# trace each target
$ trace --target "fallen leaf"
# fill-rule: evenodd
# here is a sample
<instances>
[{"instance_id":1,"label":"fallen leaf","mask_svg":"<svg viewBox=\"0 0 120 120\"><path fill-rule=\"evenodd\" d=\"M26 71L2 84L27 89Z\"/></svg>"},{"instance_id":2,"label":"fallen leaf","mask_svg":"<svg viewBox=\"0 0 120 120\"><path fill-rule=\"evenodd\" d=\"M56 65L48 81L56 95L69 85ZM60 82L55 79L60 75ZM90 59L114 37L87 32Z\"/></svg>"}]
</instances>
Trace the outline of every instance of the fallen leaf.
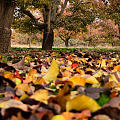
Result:
<instances>
[{"instance_id":1,"label":"fallen leaf","mask_svg":"<svg viewBox=\"0 0 120 120\"><path fill-rule=\"evenodd\" d=\"M72 77L68 80L72 82L74 86L78 85L83 86L85 86L86 82L85 78L77 76L74 76Z\"/></svg>"},{"instance_id":2,"label":"fallen leaf","mask_svg":"<svg viewBox=\"0 0 120 120\"><path fill-rule=\"evenodd\" d=\"M66 111L76 110L79 111L87 109L91 111L92 112L94 112L98 110L99 108L100 110L100 107L95 100L87 96L83 95L77 95L76 97L70 100L66 103Z\"/></svg>"},{"instance_id":3,"label":"fallen leaf","mask_svg":"<svg viewBox=\"0 0 120 120\"><path fill-rule=\"evenodd\" d=\"M3 73L3 75L4 77L12 80L14 78L14 74L10 72L6 71Z\"/></svg>"},{"instance_id":4,"label":"fallen leaf","mask_svg":"<svg viewBox=\"0 0 120 120\"><path fill-rule=\"evenodd\" d=\"M36 100L47 104L48 102L48 90L43 89L39 89L41 90L37 90L32 96L29 97Z\"/></svg>"},{"instance_id":5,"label":"fallen leaf","mask_svg":"<svg viewBox=\"0 0 120 120\"><path fill-rule=\"evenodd\" d=\"M57 62L54 60L52 60L52 62L48 72L43 78L44 79L48 82L53 81L55 81L57 78L58 73L59 75L59 68Z\"/></svg>"},{"instance_id":6,"label":"fallen leaf","mask_svg":"<svg viewBox=\"0 0 120 120\"><path fill-rule=\"evenodd\" d=\"M118 83L118 80L117 80L115 75L113 74L109 74L109 82L114 82Z\"/></svg>"},{"instance_id":7,"label":"fallen leaf","mask_svg":"<svg viewBox=\"0 0 120 120\"><path fill-rule=\"evenodd\" d=\"M23 59L17 63L11 65L16 69L24 69L25 65L24 62L25 64L25 58L21 58Z\"/></svg>"},{"instance_id":8,"label":"fallen leaf","mask_svg":"<svg viewBox=\"0 0 120 120\"><path fill-rule=\"evenodd\" d=\"M21 79L17 78L13 79L16 81L16 85L22 84L21 83Z\"/></svg>"},{"instance_id":9,"label":"fallen leaf","mask_svg":"<svg viewBox=\"0 0 120 120\"><path fill-rule=\"evenodd\" d=\"M24 83L17 85L16 88L24 91L29 92L30 88L30 87L27 83Z\"/></svg>"},{"instance_id":10,"label":"fallen leaf","mask_svg":"<svg viewBox=\"0 0 120 120\"><path fill-rule=\"evenodd\" d=\"M24 104L20 101L12 99L9 100L1 103L0 104L0 108L2 108L7 109L12 107L21 109L21 110L25 111L29 110L28 109L27 105Z\"/></svg>"},{"instance_id":11,"label":"fallen leaf","mask_svg":"<svg viewBox=\"0 0 120 120\"><path fill-rule=\"evenodd\" d=\"M96 78L98 77L101 77L103 75L103 71L99 70L101 71L99 71L92 76Z\"/></svg>"},{"instance_id":12,"label":"fallen leaf","mask_svg":"<svg viewBox=\"0 0 120 120\"><path fill-rule=\"evenodd\" d=\"M101 66L101 68L106 67L106 59L102 59Z\"/></svg>"},{"instance_id":13,"label":"fallen leaf","mask_svg":"<svg viewBox=\"0 0 120 120\"><path fill-rule=\"evenodd\" d=\"M11 120L24 120L24 118L22 116L20 112L16 115L18 116L14 116L14 114L11 118Z\"/></svg>"},{"instance_id":14,"label":"fallen leaf","mask_svg":"<svg viewBox=\"0 0 120 120\"><path fill-rule=\"evenodd\" d=\"M86 83L93 84L99 84L98 80L93 76L89 75L82 75L82 77L86 79Z\"/></svg>"},{"instance_id":15,"label":"fallen leaf","mask_svg":"<svg viewBox=\"0 0 120 120\"><path fill-rule=\"evenodd\" d=\"M80 73L80 75L84 75L86 73L84 71L78 68L76 68L76 72Z\"/></svg>"},{"instance_id":16,"label":"fallen leaf","mask_svg":"<svg viewBox=\"0 0 120 120\"><path fill-rule=\"evenodd\" d=\"M91 116L91 112L88 110L84 110L80 113L76 113L70 112L63 112L62 114L65 118L67 120L75 120L73 119L78 120L88 120L88 116L89 118Z\"/></svg>"},{"instance_id":17,"label":"fallen leaf","mask_svg":"<svg viewBox=\"0 0 120 120\"><path fill-rule=\"evenodd\" d=\"M106 115L96 115L96 116L92 118L95 120L113 120L111 119L110 118L110 117Z\"/></svg>"},{"instance_id":18,"label":"fallen leaf","mask_svg":"<svg viewBox=\"0 0 120 120\"><path fill-rule=\"evenodd\" d=\"M54 116L51 120L67 120L63 117L65 116L59 115Z\"/></svg>"},{"instance_id":19,"label":"fallen leaf","mask_svg":"<svg viewBox=\"0 0 120 120\"><path fill-rule=\"evenodd\" d=\"M113 70L116 71L120 71L120 65L116 65L118 66L115 66Z\"/></svg>"},{"instance_id":20,"label":"fallen leaf","mask_svg":"<svg viewBox=\"0 0 120 120\"><path fill-rule=\"evenodd\" d=\"M38 77L35 81L34 79L33 82L35 85L46 84L48 83L42 78Z\"/></svg>"}]
</instances>

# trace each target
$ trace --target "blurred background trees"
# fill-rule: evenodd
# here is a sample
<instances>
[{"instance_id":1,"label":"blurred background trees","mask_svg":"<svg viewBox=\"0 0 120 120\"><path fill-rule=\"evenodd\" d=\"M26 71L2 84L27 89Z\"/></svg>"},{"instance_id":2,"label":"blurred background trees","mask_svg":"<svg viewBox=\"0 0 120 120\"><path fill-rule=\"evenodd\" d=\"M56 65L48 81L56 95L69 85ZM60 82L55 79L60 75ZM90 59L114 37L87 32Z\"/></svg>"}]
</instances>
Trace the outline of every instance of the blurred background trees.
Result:
<instances>
[{"instance_id":1,"label":"blurred background trees","mask_svg":"<svg viewBox=\"0 0 120 120\"><path fill-rule=\"evenodd\" d=\"M53 44L56 45L56 40L58 37L58 41L62 40L66 47L71 46L73 41L75 40L79 42L84 43L89 46L95 46L101 43L107 43L114 46L114 45L118 45L120 37L120 1L118 0L43 0L8 0L1 0L0 3L0 7L1 11L0 16L0 41L4 41L5 42L1 42L1 46L0 51L8 51L8 50L10 46L11 30L11 22L12 24L12 28L13 32L12 37L12 43L16 44L14 42L19 40L17 39L19 38L20 42L17 43L24 44L24 41L29 44L29 48L34 42L35 40L38 45L37 39L40 43L40 47L42 43L42 49L47 50L53 49L52 48ZM15 33L16 34L20 33L23 37L16 37ZM12 18L14 17L13 24L12 22Z\"/></svg>"}]
</instances>

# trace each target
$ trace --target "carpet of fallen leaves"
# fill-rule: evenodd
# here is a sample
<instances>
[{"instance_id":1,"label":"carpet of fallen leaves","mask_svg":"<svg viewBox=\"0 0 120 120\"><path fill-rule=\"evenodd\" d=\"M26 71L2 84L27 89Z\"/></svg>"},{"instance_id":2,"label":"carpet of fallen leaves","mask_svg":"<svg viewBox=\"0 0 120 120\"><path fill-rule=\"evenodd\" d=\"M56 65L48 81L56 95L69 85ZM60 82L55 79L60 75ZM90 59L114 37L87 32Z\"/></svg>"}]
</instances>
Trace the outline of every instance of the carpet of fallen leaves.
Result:
<instances>
[{"instance_id":1,"label":"carpet of fallen leaves","mask_svg":"<svg viewBox=\"0 0 120 120\"><path fill-rule=\"evenodd\" d=\"M82 52L79 50L72 51L56 51L47 52L43 51L24 55L1 55L0 58L0 119L3 120L120 120L120 96L119 98L120 90L120 58L119 54L115 53L103 54L99 54L95 52L88 53Z\"/></svg>"}]
</instances>

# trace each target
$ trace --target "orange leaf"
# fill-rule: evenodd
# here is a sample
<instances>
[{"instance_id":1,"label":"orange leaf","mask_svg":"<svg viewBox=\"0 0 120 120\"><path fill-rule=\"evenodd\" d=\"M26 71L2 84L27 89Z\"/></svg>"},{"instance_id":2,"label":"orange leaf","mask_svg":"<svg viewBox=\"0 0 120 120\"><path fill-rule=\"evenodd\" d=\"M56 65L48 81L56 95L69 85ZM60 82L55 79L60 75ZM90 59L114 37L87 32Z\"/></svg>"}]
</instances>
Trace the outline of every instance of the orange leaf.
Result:
<instances>
[{"instance_id":1,"label":"orange leaf","mask_svg":"<svg viewBox=\"0 0 120 120\"><path fill-rule=\"evenodd\" d=\"M10 72L4 72L4 77L9 79L13 79L14 78L14 74L13 74Z\"/></svg>"},{"instance_id":2,"label":"orange leaf","mask_svg":"<svg viewBox=\"0 0 120 120\"><path fill-rule=\"evenodd\" d=\"M78 68L76 68L76 72L80 73L82 75L86 73L82 70Z\"/></svg>"},{"instance_id":3,"label":"orange leaf","mask_svg":"<svg viewBox=\"0 0 120 120\"><path fill-rule=\"evenodd\" d=\"M37 80L33 80L33 83L37 85L42 84L47 84L47 83L43 78L39 78L38 76Z\"/></svg>"},{"instance_id":4,"label":"orange leaf","mask_svg":"<svg viewBox=\"0 0 120 120\"><path fill-rule=\"evenodd\" d=\"M74 76L70 78L69 81L73 82L74 86L77 85L85 86L86 81L85 78L83 78L78 76Z\"/></svg>"},{"instance_id":5,"label":"orange leaf","mask_svg":"<svg viewBox=\"0 0 120 120\"><path fill-rule=\"evenodd\" d=\"M118 65L114 67L114 71L120 71L120 65Z\"/></svg>"}]
</instances>

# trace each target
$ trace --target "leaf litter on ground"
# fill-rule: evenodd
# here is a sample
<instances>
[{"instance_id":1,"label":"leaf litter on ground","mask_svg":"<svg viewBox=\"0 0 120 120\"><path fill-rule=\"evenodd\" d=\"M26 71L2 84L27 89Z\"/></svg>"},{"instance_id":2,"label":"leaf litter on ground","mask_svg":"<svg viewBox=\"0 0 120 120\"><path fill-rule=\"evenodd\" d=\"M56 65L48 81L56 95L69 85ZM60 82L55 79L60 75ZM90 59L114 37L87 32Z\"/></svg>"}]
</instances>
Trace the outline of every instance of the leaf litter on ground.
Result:
<instances>
[{"instance_id":1,"label":"leaf litter on ground","mask_svg":"<svg viewBox=\"0 0 120 120\"><path fill-rule=\"evenodd\" d=\"M92 53L81 52L79 49L74 51L47 51L49 52L42 51L30 54L12 55L5 56L1 54L0 61L0 118L3 120L7 119L12 120L22 120L27 119L32 120L36 119L43 120L85 120L92 119L96 120L103 119L109 119L120 120L119 96L120 90L120 58L118 53L109 54L103 53L99 54L93 51Z\"/></svg>"}]
</instances>

